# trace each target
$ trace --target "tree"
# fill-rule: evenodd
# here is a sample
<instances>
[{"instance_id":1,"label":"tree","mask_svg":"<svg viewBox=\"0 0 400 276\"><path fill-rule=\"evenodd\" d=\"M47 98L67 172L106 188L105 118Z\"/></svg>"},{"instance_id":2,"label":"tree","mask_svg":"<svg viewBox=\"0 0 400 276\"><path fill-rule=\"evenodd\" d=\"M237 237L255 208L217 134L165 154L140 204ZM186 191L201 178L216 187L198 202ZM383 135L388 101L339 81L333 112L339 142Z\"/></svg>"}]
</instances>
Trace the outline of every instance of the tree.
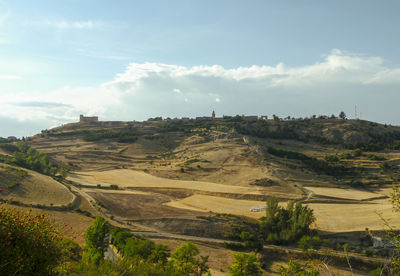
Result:
<instances>
[{"instance_id":1,"label":"tree","mask_svg":"<svg viewBox=\"0 0 400 276\"><path fill-rule=\"evenodd\" d=\"M183 244L176 248L174 252L171 256L171 258L167 265L167 271L166 275L202 275L210 271L207 265L208 256L200 256L200 261L198 258L194 258L199 254L199 250L192 242L188 242Z\"/></svg>"},{"instance_id":2,"label":"tree","mask_svg":"<svg viewBox=\"0 0 400 276\"><path fill-rule=\"evenodd\" d=\"M240 253L238 253L233 255L234 259L234 263L232 265L229 269L229 275L232 276L255 276L262 275L262 270L261 272L260 264L257 260L256 256L252 254Z\"/></svg>"},{"instance_id":3,"label":"tree","mask_svg":"<svg viewBox=\"0 0 400 276\"><path fill-rule=\"evenodd\" d=\"M170 255L170 251L168 247L168 246L161 244L157 244L152 251L150 257L149 255L149 260L154 263L157 263L166 264L167 261Z\"/></svg>"},{"instance_id":4,"label":"tree","mask_svg":"<svg viewBox=\"0 0 400 276\"><path fill-rule=\"evenodd\" d=\"M155 243L149 240L141 240L137 238L133 237L131 238L126 239L126 243L123 249L123 254L125 258L134 258L138 256L142 258L142 259L146 259L151 255L153 250L155 247Z\"/></svg>"},{"instance_id":5,"label":"tree","mask_svg":"<svg viewBox=\"0 0 400 276\"><path fill-rule=\"evenodd\" d=\"M59 171L60 174L63 179L65 179L68 175L68 169L63 167L61 167Z\"/></svg>"},{"instance_id":6,"label":"tree","mask_svg":"<svg viewBox=\"0 0 400 276\"><path fill-rule=\"evenodd\" d=\"M89 263L93 263L93 262L97 264L104 259L104 253L108 247L108 243L107 236L109 233L110 226L108 221L101 217L96 217L92 225L87 228L85 235L86 245L86 249L84 253L84 259Z\"/></svg>"},{"instance_id":7,"label":"tree","mask_svg":"<svg viewBox=\"0 0 400 276\"><path fill-rule=\"evenodd\" d=\"M313 213L313 210L306 206L302 206L300 202L295 203L291 202L288 203L286 209L278 205L278 199L273 197L267 200L266 207L266 216L261 219L261 227L263 232L263 236L267 242L274 243L285 243L297 241L299 239L310 232L309 226L315 221L315 217Z\"/></svg>"},{"instance_id":8,"label":"tree","mask_svg":"<svg viewBox=\"0 0 400 276\"><path fill-rule=\"evenodd\" d=\"M344 120L345 118L346 120L346 115L344 111L341 111L339 115L339 118Z\"/></svg>"}]
</instances>

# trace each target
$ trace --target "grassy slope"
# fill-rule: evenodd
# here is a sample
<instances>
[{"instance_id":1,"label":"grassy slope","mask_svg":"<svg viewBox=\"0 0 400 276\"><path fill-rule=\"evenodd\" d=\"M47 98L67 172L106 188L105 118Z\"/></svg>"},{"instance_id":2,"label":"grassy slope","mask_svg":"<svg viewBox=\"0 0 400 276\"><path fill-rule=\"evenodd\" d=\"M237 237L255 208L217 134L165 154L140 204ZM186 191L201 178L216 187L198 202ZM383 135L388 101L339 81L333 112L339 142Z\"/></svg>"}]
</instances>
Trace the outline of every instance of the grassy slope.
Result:
<instances>
[{"instance_id":1,"label":"grassy slope","mask_svg":"<svg viewBox=\"0 0 400 276\"><path fill-rule=\"evenodd\" d=\"M262 195L269 196L273 195L283 198L304 199L312 188L306 189L302 187L321 187L311 194L308 203L316 210L318 228L334 231L362 230L371 223L374 228L379 228L379 220L374 212L376 206L390 206L387 199L361 201L367 193L382 196L390 185L398 183L399 177L397 168L400 158L399 150L387 149L376 152L363 151L360 156L355 156L355 150L348 147L357 143L369 143L379 135L383 134L389 137L400 130L396 127L386 126L364 121L329 119L316 119L299 121L268 121L269 132L282 135L282 129L290 129L290 133L295 133L295 138L288 139L266 138L251 133L247 135L232 132L233 122L216 122L204 128L189 126L190 131L179 129L172 131L165 131L166 122L140 123L129 123L139 131L138 139L133 143L120 143L116 138L108 138L95 141L85 141L82 130L98 131L102 130L115 131L126 127L128 123L112 126L108 123L88 125L70 124L53 130L40 136L33 137L30 141L31 146L47 153L53 158L76 172L74 180L83 184L108 186L113 183L123 187L140 187L163 198L166 193L171 194L171 188L175 189L169 200L174 202L171 206L189 210L200 209L218 211L230 210L231 200L247 200L249 203L236 201L247 209L236 213L249 213L248 205L254 204L249 200L264 200L259 198L241 198L231 194L245 189L247 193L255 190ZM336 163L352 169L353 173L337 176L333 176L314 170L307 164L300 160L285 158L268 153L269 147L299 152L317 160L324 161L326 155L350 156L350 159L340 158ZM350 221L351 225L335 222L336 218L328 214L341 214L344 221ZM216 194L212 183L226 185L219 190L224 194ZM355 212L343 212L344 203L354 205L346 205ZM212 196L221 197L213 204L207 204ZM336 193L331 188L347 189L345 193ZM366 211L361 213L354 207L359 205ZM384 162L390 165L387 169L381 169ZM172 179L189 181L188 185ZM378 156L387 160L378 160L371 155ZM359 218L360 224L351 223ZM155 182L151 175L159 177ZM257 217L262 213L248 215ZM178 193L189 193L179 197ZM254 185L258 181L264 185ZM143 208L152 208L144 204Z\"/></svg>"},{"instance_id":2,"label":"grassy slope","mask_svg":"<svg viewBox=\"0 0 400 276\"><path fill-rule=\"evenodd\" d=\"M39 204L48 206L51 204L55 206L59 206L66 205L72 201L74 196L66 187L48 176L38 173L34 171L14 166L3 164L0 165L0 179L1 177L0 187L3 191L2 198L6 199L10 199L21 202L25 204ZM26 172L26 176L20 178L10 168L19 171ZM15 183L14 187L10 187L9 182Z\"/></svg>"}]
</instances>

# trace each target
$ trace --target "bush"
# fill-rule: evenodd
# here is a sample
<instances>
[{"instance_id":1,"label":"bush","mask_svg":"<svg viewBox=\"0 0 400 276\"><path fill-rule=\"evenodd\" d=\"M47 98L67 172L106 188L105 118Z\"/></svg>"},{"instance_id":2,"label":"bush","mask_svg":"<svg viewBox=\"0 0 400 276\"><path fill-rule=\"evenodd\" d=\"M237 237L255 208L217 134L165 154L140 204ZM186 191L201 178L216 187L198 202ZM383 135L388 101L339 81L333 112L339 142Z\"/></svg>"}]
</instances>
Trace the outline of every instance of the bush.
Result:
<instances>
[{"instance_id":1,"label":"bush","mask_svg":"<svg viewBox=\"0 0 400 276\"><path fill-rule=\"evenodd\" d=\"M294 261L290 261L287 263L287 267L280 266L282 267L279 270L280 275L283 276L317 276L321 274L317 271L317 270L314 264L308 262L303 265Z\"/></svg>"},{"instance_id":2,"label":"bush","mask_svg":"<svg viewBox=\"0 0 400 276\"><path fill-rule=\"evenodd\" d=\"M298 244L299 248L300 248L304 251L306 251L310 249L314 249L316 250L320 249L320 248L322 244L322 240L317 236L311 237L307 235L304 235L300 240Z\"/></svg>"},{"instance_id":3,"label":"bush","mask_svg":"<svg viewBox=\"0 0 400 276\"><path fill-rule=\"evenodd\" d=\"M55 269L62 259L62 238L57 230L46 215L42 214L35 215L30 211L28 212L20 210L0 207L0 253L1 251L0 265L1 271L7 271L8 275L49 275L53 274Z\"/></svg>"}]
</instances>

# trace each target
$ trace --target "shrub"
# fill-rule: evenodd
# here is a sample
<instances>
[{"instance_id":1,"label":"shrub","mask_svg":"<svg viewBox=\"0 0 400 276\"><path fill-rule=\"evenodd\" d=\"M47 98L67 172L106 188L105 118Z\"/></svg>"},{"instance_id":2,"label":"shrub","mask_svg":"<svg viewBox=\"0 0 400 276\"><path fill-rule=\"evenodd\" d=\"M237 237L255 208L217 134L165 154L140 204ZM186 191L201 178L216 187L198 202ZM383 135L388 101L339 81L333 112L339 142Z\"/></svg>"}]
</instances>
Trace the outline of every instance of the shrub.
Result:
<instances>
[{"instance_id":1,"label":"shrub","mask_svg":"<svg viewBox=\"0 0 400 276\"><path fill-rule=\"evenodd\" d=\"M304 235L300 240L298 244L299 248L300 248L304 251L306 251L309 249L313 249L317 250L321 247L322 243L322 240L317 236L311 237L307 235Z\"/></svg>"},{"instance_id":2,"label":"shrub","mask_svg":"<svg viewBox=\"0 0 400 276\"><path fill-rule=\"evenodd\" d=\"M282 266L279 270L280 275L283 276L293 276L297 275L302 276L316 276L320 275L320 274L314 266L314 264L308 262L303 265L294 261L289 261L286 268Z\"/></svg>"},{"instance_id":3,"label":"shrub","mask_svg":"<svg viewBox=\"0 0 400 276\"><path fill-rule=\"evenodd\" d=\"M7 271L8 275L48 275L53 274L56 267L62 259L62 247L61 242L62 238L57 230L46 215L42 214L35 215L30 212L20 210L0 207L0 250L1 254L0 263L0 267L2 271Z\"/></svg>"}]
</instances>

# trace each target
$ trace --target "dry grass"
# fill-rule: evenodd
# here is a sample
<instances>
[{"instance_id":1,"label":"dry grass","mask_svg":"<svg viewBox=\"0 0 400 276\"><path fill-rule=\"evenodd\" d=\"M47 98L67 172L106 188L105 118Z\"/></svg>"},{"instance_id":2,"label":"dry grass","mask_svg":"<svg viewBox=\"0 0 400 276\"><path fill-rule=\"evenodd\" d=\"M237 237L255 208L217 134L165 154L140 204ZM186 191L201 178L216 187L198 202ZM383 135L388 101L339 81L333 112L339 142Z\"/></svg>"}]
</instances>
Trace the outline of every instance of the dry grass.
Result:
<instances>
[{"instance_id":1,"label":"dry grass","mask_svg":"<svg viewBox=\"0 0 400 276\"><path fill-rule=\"evenodd\" d=\"M10 199L15 200L22 202L26 204L37 204L48 205L52 204L56 206L66 205L72 201L74 196L65 186L56 181L52 178L48 176L41 174L31 170L24 169L29 175L22 180L20 184L11 189L7 189L4 187L2 187L5 192L3 192L2 197L6 199Z\"/></svg>"},{"instance_id":2,"label":"dry grass","mask_svg":"<svg viewBox=\"0 0 400 276\"><path fill-rule=\"evenodd\" d=\"M400 226L400 216L392 211L392 206L389 201L384 199L385 200L378 200L374 201L374 204L328 204L312 203L307 205L314 210L314 213L317 219L316 221L315 228L328 231L337 232L358 231L362 231L366 228L373 230L380 230L384 228L384 224L377 212L381 213L384 218L390 220L392 226Z\"/></svg>"},{"instance_id":3,"label":"dry grass","mask_svg":"<svg viewBox=\"0 0 400 276\"><path fill-rule=\"evenodd\" d=\"M382 194L369 192L367 191L352 189L347 189L318 187L305 187L306 189L311 190L314 194L318 195L348 199L362 200L379 197L384 195Z\"/></svg>"},{"instance_id":4,"label":"dry grass","mask_svg":"<svg viewBox=\"0 0 400 276\"><path fill-rule=\"evenodd\" d=\"M68 179L81 184L95 186L99 184L107 187L113 184L124 188L128 187L165 188L175 188L213 192L243 194L261 194L261 188L255 187L245 187L212 183L211 182L195 181L176 180L157 177L143 172L124 169L120 169L118 170L111 170L98 172L96 171L81 172L70 175Z\"/></svg>"},{"instance_id":5,"label":"dry grass","mask_svg":"<svg viewBox=\"0 0 400 276\"><path fill-rule=\"evenodd\" d=\"M266 214L263 212L251 212L250 209L256 206L265 206L265 202L261 201L241 200L211 196L201 195L194 195L184 199L170 202L165 204L165 205L177 208L187 209L196 211L207 212L228 213L237 215L241 215L255 218L259 218Z\"/></svg>"},{"instance_id":6,"label":"dry grass","mask_svg":"<svg viewBox=\"0 0 400 276\"><path fill-rule=\"evenodd\" d=\"M370 192L351 189L332 188L344 184L329 175L317 174L292 160L261 154L257 147L268 146L282 147L305 153L322 159L327 154L353 153L352 151L339 149L333 146L295 141L251 138L254 143L244 141L241 136L212 130L205 136L194 134L188 136L182 133L155 133L163 139L150 140L140 137L135 143L125 144L110 140L87 142L78 137L34 137L31 142L32 147L48 153L59 162L66 164L73 163L70 168L74 172L69 179L81 184L95 186L99 184L103 186L117 185L122 188L143 188L146 192L155 188L168 190L172 193L179 189L191 194L185 197L161 196L157 193L143 194L133 191L90 190L106 201L108 196L116 203L109 203L125 214L128 207L134 209L139 205L140 217L146 216L145 208L151 208L150 204L154 204L155 217L181 215L180 211L230 213L255 217L263 216L263 212L249 212L252 207L266 204L262 202L241 199L242 194L275 196L286 198L299 199L304 195L299 187L304 186L318 195L357 200L366 200L388 194L388 191ZM396 220L396 216L392 214L389 200L374 200L371 205L364 201L357 204L333 204L313 203L308 205L315 210L318 227L324 230L335 231L363 230L366 226L372 229L382 229L382 222L373 211L382 210L385 216ZM365 155L354 159L344 160L346 164L364 168L367 173L375 178L366 179L366 184L371 183L377 187L384 184L386 180L390 180L387 175L379 173L379 164L383 162L367 160ZM337 128L341 134L349 124L360 124L354 121L337 121L325 120L323 131L331 132ZM273 180L277 185L263 187L250 185L253 181L266 178ZM391 162L395 162L400 156L399 152L386 152L382 154ZM62 131L86 128L87 126L71 124L58 130ZM144 131L149 130L154 131L154 126L138 125ZM169 214L162 211L162 207L168 208ZM152 196L160 201L151 203ZM132 168L136 170L121 169L119 168Z\"/></svg>"}]
</instances>

